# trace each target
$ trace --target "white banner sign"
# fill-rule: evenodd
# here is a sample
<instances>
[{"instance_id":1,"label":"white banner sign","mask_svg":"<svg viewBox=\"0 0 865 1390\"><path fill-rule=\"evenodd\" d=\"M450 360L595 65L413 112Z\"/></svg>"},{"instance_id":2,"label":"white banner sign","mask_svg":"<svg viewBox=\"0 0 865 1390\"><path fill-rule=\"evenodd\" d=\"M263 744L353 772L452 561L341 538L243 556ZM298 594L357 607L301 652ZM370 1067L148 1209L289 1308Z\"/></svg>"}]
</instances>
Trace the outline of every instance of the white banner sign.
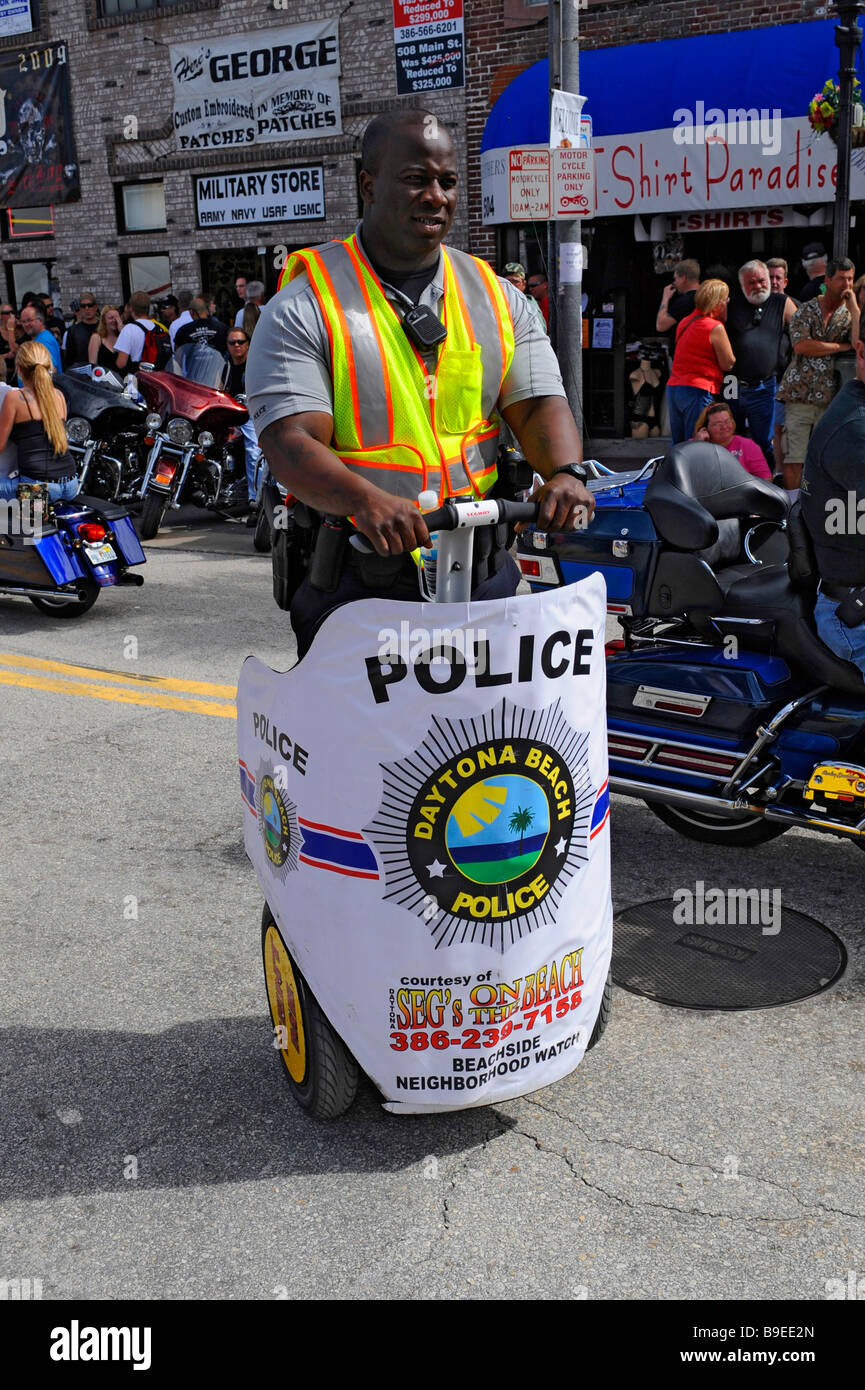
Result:
<instances>
[{"instance_id":1,"label":"white banner sign","mask_svg":"<svg viewBox=\"0 0 865 1390\"><path fill-rule=\"evenodd\" d=\"M0 38L13 36L17 34L32 32L34 26L30 0L0 0Z\"/></svg>"},{"instance_id":2,"label":"white banner sign","mask_svg":"<svg viewBox=\"0 0 865 1390\"><path fill-rule=\"evenodd\" d=\"M322 22L169 46L174 84L174 123L179 151L271 143L341 134L339 75L338 20Z\"/></svg>"},{"instance_id":3,"label":"white banner sign","mask_svg":"<svg viewBox=\"0 0 865 1390\"><path fill-rule=\"evenodd\" d=\"M246 849L282 935L326 1016L395 1112L429 1112L489 1103L533 1091L570 1073L580 1061L599 1012L611 951L604 639L607 604L603 580L596 574L574 586L497 602L437 606L371 600L346 605L327 617L302 663L282 675L249 657L238 686L238 738Z\"/></svg>"},{"instance_id":4,"label":"white banner sign","mask_svg":"<svg viewBox=\"0 0 865 1390\"><path fill-rule=\"evenodd\" d=\"M827 135L816 137L805 117L771 120L738 127L729 121L722 127L681 125L676 128L594 138L598 216L705 209L712 211L834 201L838 150ZM852 151L851 198L865 198L865 149Z\"/></svg>"},{"instance_id":5,"label":"white banner sign","mask_svg":"<svg viewBox=\"0 0 865 1390\"><path fill-rule=\"evenodd\" d=\"M550 149L576 147L591 148L591 119L581 117L581 112L586 100L585 96L559 91L553 91L551 99L550 130Z\"/></svg>"},{"instance_id":6,"label":"white banner sign","mask_svg":"<svg viewBox=\"0 0 865 1390\"><path fill-rule=\"evenodd\" d=\"M708 126L687 126L606 137L594 135L596 216L701 211L720 213L733 210L834 202L838 151L827 135L815 136L805 117L777 119L739 128L728 121L723 138ZM484 151L481 156L483 222L489 224L520 220L510 214L508 169L511 150L506 147ZM854 149L851 156L851 198L865 200L865 147Z\"/></svg>"},{"instance_id":7,"label":"white banner sign","mask_svg":"<svg viewBox=\"0 0 865 1390\"><path fill-rule=\"evenodd\" d=\"M218 174L196 177L195 184L198 223L200 227L316 219L325 217L323 166L309 167L291 167L233 174Z\"/></svg>"}]
</instances>

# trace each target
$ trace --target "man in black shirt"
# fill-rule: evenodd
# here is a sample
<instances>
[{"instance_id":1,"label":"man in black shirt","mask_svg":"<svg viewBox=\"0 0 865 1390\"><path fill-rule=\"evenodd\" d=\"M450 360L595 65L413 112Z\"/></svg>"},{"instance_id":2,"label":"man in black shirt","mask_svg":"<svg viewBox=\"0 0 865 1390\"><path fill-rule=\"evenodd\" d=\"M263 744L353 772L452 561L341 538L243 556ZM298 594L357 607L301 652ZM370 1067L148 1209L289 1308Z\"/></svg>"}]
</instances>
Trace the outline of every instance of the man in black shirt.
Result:
<instances>
[{"instance_id":1,"label":"man in black shirt","mask_svg":"<svg viewBox=\"0 0 865 1390\"><path fill-rule=\"evenodd\" d=\"M738 433L748 433L760 447L770 467L773 463L772 441L777 369L785 327L796 311L796 303L784 293L771 293L769 269L761 260L751 260L741 267L738 274L740 289L732 295L728 306L726 328L735 357L736 394L731 400Z\"/></svg>"},{"instance_id":2,"label":"man in black shirt","mask_svg":"<svg viewBox=\"0 0 865 1390\"><path fill-rule=\"evenodd\" d=\"M89 344L91 336L97 331L99 319L99 307L93 294L85 291L78 303L79 320L67 331L63 345L63 357L65 369L89 363Z\"/></svg>"},{"instance_id":3,"label":"man in black shirt","mask_svg":"<svg viewBox=\"0 0 865 1390\"><path fill-rule=\"evenodd\" d=\"M207 305L203 299L196 297L189 303L192 320L177 331L174 341L175 352L179 352L184 345L190 343L207 345L224 354L226 349L227 330L221 322L209 315Z\"/></svg>"},{"instance_id":4,"label":"man in black shirt","mask_svg":"<svg viewBox=\"0 0 865 1390\"><path fill-rule=\"evenodd\" d=\"M801 486L802 515L813 542L821 582L814 617L820 637L838 656L855 664L865 673L865 624L850 594L865 585L865 342L856 340L856 378L843 386L815 426L808 445ZM839 609L853 625L838 616Z\"/></svg>"},{"instance_id":5,"label":"man in black shirt","mask_svg":"<svg viewBox=\"0 0 865 1390\"><path fill-rule=\"evenodd\" d=\"M682 320L695 309L695 295L700 282L700 267L697 261L689 259L678 262L673 273L673 283L664 288L660 307L656 319L656 332L665 333L674 331Z\"/></svg>"}]
</instances>

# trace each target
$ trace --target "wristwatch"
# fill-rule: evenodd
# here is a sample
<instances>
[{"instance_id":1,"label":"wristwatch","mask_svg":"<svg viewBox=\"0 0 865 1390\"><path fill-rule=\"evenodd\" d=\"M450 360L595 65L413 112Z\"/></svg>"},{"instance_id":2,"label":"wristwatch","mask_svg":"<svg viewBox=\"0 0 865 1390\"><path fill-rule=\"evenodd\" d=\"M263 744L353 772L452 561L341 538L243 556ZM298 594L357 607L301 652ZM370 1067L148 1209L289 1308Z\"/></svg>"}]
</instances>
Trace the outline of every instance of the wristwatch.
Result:
<instances>
[{"instance_id":1,"label":"wristwatch","mask_svg":"<svg viewBox=\"0 0 865 1390\"><path fill-rule=\"evenodd\" d=\"M553 477L559 474L567 473L585 486L589 480L589 475L584 465L576 463L572 463L558 467L554 470Z\"/></svg>"}]
</instances>

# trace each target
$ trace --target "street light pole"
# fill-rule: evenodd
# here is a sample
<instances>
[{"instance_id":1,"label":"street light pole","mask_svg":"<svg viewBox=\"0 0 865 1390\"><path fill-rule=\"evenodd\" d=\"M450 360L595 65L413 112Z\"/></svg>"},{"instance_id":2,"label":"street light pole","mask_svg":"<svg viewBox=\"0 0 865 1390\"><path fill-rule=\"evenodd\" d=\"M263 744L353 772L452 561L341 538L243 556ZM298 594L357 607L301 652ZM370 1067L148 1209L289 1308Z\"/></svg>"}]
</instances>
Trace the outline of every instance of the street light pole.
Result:
<instances>
[{"instance_id":1,"label":"street light pole","mask_svg":"<svg viewBox=\"0 0 865 1390\"><path fill-rule=\"evenodd\" d=\"M847 256L850 222L850 165L852 141L853 86L856 75L855 58L864 33L856 22L865 5L862 0L837 0L836 7L840 21L835 30L835 39L840 55L840 87L837 134L837 176L833 231L833 260Z\"/></svg>"},{"instance_id":2,"label":"street light pole","mask_svg":"<svg viewBox=\"0 0 865 1390\"><path fill-rule=\"evenodd\" d=\"M582 282L571 283L569 276L565 283L556 285L557 331L556 349L568 402L580 428L584 432L582 356L582 331L581 312ZM559 0L561 20L560 67L561 90L579 95L579 0ZM558 247L581 243L582 225L580 219L556 221ZM551 13L551 42L552 46L553 22ZM554 68L551 62L550 73L552 79Z\"/></svg>"}]
</instances>

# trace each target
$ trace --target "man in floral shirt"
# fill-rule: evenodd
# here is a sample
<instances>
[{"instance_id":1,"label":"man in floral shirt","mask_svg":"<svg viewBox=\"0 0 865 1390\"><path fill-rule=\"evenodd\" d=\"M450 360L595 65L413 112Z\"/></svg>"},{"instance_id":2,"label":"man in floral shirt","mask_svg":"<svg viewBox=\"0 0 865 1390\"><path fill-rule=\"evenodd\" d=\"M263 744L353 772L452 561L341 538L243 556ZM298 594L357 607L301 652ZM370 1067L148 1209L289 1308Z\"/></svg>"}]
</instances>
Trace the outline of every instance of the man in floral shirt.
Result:
<instances>
[{"instance_id":1,"label":"man in floral shirt","mask_svg":"<svg viewBox=\"0 0 865 1390\"><path fill-rule=\"evenodd\" d=\"M798 496L803 463L811 433L836 393L836 359L839 353L849 352L859 336L859 308L852 288L856 268L847 257L828 261L826 266L825 293L802 304L790 321L788 330L793 349L793 357L785 372L778 394L778 400L786 403L785 441L783 475L784 485L792 502Z\"/></svg>"}]
</instances>

